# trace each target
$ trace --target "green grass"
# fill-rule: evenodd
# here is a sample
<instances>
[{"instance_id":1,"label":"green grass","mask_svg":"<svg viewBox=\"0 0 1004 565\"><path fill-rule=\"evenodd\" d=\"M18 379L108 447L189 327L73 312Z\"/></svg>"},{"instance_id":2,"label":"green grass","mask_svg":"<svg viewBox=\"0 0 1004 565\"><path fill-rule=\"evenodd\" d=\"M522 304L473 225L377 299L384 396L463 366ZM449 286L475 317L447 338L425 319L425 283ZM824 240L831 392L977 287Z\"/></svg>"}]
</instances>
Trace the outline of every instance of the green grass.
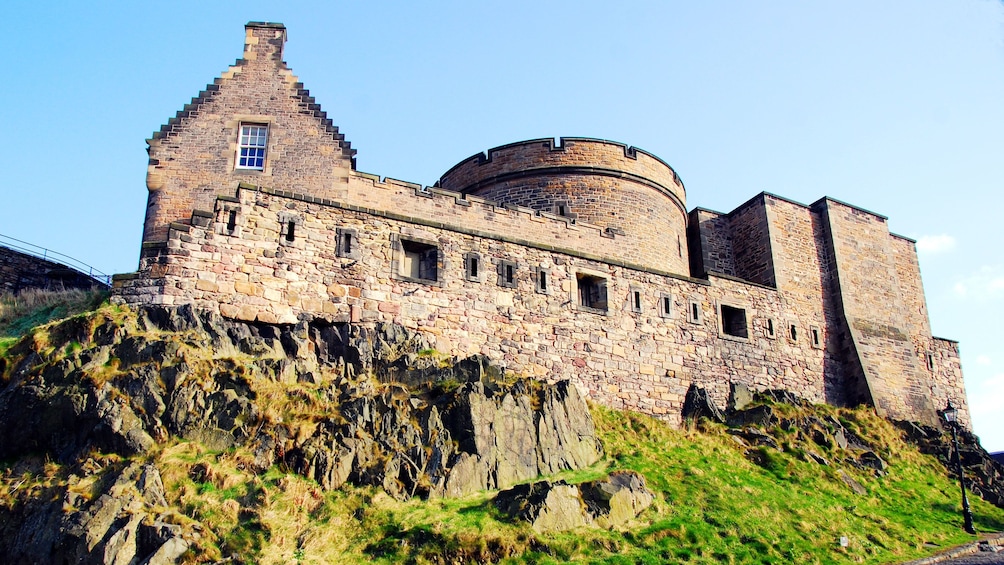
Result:
<instances>
[{"instance_id":1,"label":"green grass","mask_svg":"<svg viewBox=\"0 0 1004 565\"><path fill-rule=\"evenodd\" d=\"M718 564L819 563L900 563L973 539L961 530L957 489L938 462L901 441L898 429L865 409L843 410L823 406L793 410L837 417L875 446L889 465L884 476L840 461L853 453L802 441L797 431L772 430L784 443L783 450L753 448L758 465L722 427L707 424L677 431L654 418L597 407L592 409L608 458L592 468L553 476L573 483L594 479L614 469L632 469L644 474L657 502L621 531L584 528L569 532L542 535L501 515L491 503L494 493L482 493L461 499L396 501L378 489L349 487L325 493L315 483L275 467L258 477L239 470L240 452L209 452L194 444L181 444L159 459L171 500L216 535L202 542L206 558L238 552L249 562L274 563L290 562L311 563L344 562L413 563L488 562L550 564L573 562L605 564L652 563ZM1004 530L1004 512L979 500L972 501L977 528L985 532ZM839 476L841 468L867 489L866 495L856 495ZM826 467L806 460L801 453L809 448L831 461ZM848 548L840 547L841 535L849 538Z\"/></svg>"},{"instance_id":2,"label":"green grass","mask_svg":"<svg viewBox=\"0 0 1004 565\"><path fill-rule=\"evenodd\" d=\"M650 523L628 541L630 549L643 562L661 557L688 563L768 563L887 562L921 555L924 542L946 545L969 539L951 523L958 517L949 510L951 485L928 460L914 452L890 467L888 476L876 477L849 467L847 471L870 491L864 496L854 495L832 466L822 466L802 460L796 448L786 452L754 447L759 466L743 456L743 449L720 428L709 426L702 431L673 431L639 416L596 409L608 450L618 466L642 471L665 505L655 511ZM1002 512L980 505L986 515L985 527L1000 528ZM838 547L840 536L851 538L849 548ZM599 561L617 563L619 558L603 558ZM890 426L876 418L875 425Z\"/></svg>"}]
</instances>

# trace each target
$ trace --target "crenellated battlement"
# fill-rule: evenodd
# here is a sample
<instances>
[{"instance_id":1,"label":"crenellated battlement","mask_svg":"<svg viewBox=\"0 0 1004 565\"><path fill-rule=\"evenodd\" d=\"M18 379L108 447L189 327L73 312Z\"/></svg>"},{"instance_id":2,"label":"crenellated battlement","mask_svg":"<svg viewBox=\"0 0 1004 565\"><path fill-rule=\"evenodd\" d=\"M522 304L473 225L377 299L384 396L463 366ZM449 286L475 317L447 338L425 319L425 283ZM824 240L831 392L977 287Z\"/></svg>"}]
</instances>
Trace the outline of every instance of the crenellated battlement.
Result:
<instances>
[{"instance_id":1,"label":"crenellated battlement","mask_svg":"<svg viewBox=\"0 0 1004 565\"><path fill-rule=\"evenodd\" d=\"M685 242L687 218L684 186L675 171L658 157L632 146L605 140L569 137L558 139L536 139L497 147L470 157L447 171L435 185L440 187L512 205L592 223L604 229L628 234L653 255L650 267L682 274L689 273L689 260Z\"/></svg>"},{"instance_id":2,"label":"crenellated battlement","mask_svg":"<svg viewBox=\"0 0 1004 565\"><path fill-rule=\"evenodd\" d=\"M675 170L660 158L646 151L620 142L585 137L560 137L556 144L554 138L542 138L502 145L474 155L460 162L449 170L437 181L436 186L467 193L476 193L479 188L516 177L569 174L580 171L590 174L614 174L631 175L639 182L652 185L678 201L685 210L685 188Z\"/></svg>"}]
</instances>

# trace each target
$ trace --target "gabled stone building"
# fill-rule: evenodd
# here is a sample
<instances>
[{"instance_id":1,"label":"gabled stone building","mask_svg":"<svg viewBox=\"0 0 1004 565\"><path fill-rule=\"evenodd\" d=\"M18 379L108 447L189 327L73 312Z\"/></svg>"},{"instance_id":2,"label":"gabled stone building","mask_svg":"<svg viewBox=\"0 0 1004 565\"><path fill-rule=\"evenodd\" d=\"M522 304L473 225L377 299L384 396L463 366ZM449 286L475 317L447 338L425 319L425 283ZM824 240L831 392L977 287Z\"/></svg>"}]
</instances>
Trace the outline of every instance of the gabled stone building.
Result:
<instances>
[{"instance_id":1,"label":"gabled stone building","mask_svg":"<svg viewBox=\"0 0 1004 565\"><path fill-rule=\"evenodd\" d=\"M808 206L763 192L728 213L686 208L686 190L674 170L657 156L620 143L586 138L538 139L496 147L458 163L431 188L355 171L354 150L281 59L287 31L281 24L249 22L243 57L149 139L148 204L139 271L115 277L115 298L124 303L194 304L236 319L285 324L307 319L330 324L394 322L432 335L440 351L460 357L481 353L510 370L548 380L570 379L600 403L653 414L678 423L684 396L693 383L705 388L723 405L733 381L758 389L786 389L813 401L844 405L866 402L890 417L931 422L950 398L968 419L957 343L931 336L914 241L890 233L883 216L826 197Z\"/></svg>"}]
</instances>

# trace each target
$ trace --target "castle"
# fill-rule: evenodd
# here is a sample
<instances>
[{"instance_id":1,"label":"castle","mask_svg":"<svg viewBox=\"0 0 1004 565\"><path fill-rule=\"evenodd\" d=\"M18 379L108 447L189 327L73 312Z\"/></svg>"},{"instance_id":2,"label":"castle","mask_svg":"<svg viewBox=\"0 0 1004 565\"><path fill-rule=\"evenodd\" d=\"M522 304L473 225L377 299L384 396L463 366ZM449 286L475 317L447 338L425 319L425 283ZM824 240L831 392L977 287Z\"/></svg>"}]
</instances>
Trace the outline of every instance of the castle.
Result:
<instances>
[{"instance_id":1,"label":"castle","mask_svg":"<svg viewBox=\"0 0 1004 565\"><path fill-rule=\"evenodd\" d=\"M139 270L114 277L114 300L128 304L193 304L238 320L288 324L307 318L326 323L396 323L426 333L441 352L460 357L482 353L509 370L547 380L569 379L602 404L648 413L678 424L686 391L695 383L723 406L733 382L755 389L785 389L811 401L842 405L869 403L886 416L932 423L949 398L960 410L960 422L970 426L957 343L931 336L914 241L888 232L886 217L825 197L808 206L763 192L728 213L686 208L686 191L674 169L650 152L610 141L583 138L537 139L497 147L459 162L431 188L356 171L353 148L282 60L286 31L281 23L247 23L244 55L149 139L148 200Z\"/></svg>"}]
</instances>

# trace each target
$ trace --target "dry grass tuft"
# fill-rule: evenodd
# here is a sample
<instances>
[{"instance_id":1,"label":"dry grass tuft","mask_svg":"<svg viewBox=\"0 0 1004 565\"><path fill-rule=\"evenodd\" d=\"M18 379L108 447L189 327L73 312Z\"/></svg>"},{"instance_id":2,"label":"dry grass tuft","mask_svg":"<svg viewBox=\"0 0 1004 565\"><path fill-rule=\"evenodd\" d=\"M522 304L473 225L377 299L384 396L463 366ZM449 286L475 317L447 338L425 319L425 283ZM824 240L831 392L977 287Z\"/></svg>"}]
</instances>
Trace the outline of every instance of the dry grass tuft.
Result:
<instances>
[{"instance_id":1,"label":"dry grass tuft","mask_svg":"<svg viewBox=\"0 0 1004 565\"><path fill-rule=\"evenodd\" d=\"M4 292L0 293L0 329L16 320L41 310L52 310L63 308L63 315L67 316L82 312L92 308L105 299L108 293L102 290L84 290L80 289L56 290L27 289L16 293Z\"/></svg>"}]
</instances>

